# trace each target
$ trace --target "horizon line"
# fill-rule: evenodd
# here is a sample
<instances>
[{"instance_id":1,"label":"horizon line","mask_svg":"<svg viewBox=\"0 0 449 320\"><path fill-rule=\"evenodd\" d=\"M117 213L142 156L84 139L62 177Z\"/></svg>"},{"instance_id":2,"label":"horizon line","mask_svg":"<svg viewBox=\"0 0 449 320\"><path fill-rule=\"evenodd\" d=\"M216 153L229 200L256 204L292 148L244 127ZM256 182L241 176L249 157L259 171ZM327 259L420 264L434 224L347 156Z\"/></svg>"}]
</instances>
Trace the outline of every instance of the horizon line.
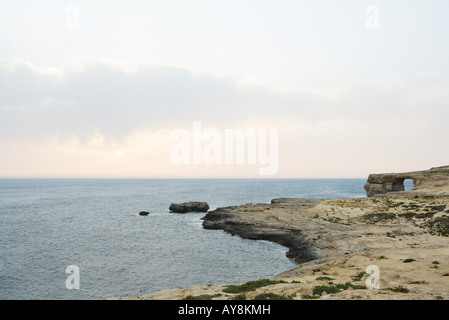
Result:
<instances>
[{"instance_id":1,"label":"horizon line","mask_svg":"<svg viewBox=\"0 0 449 320\"><path fill-rule=\"evenodd\" d=\"M272 177L274 178L266 177L204 177L44 177L46 176L38 177L15 177L0 177L0 179L56 179L98 179L96 180L105 179L103 180L112 179L118 180L121 179L136 179L134 180L143 179L185 179L198 180L202 179L205 180L209 179L238 180L236 179L243 180L291 180L324 179L366 179L366 177Z\"/></svg>"}]
</instances>

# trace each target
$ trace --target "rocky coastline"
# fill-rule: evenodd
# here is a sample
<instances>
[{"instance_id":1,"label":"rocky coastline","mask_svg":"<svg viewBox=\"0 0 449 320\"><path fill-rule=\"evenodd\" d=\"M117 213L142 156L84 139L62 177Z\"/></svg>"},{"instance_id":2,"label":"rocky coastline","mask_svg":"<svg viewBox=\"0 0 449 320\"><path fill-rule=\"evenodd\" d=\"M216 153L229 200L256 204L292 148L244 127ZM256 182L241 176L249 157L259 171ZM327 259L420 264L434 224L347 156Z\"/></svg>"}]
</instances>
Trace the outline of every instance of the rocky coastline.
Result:
<instances>
[{"instance_id":1,"label":"rocky coastline","mask_svg":"<svg viewBox=\"0 0 449 320\"><path fill-rule=\"evenodd\" d=\"M210 212L203 218L203 228L208 229L223 230L233 235L237 235L243 238L255 240L268 240L282 245L288 248L287 257L294 259L298 264L321 258L319 245L316 240L311 238L308 233L304 233L298 225L294 225L288 226L283 223L278 221L273 215L268 216L263 222L257 220L264 211L270 211L282 210L292 206L304 209L311 208L319 203L320 199L273 199L271 205L259 204L250 204L239 206L220 208ZM253 215L257 215L252 219L249 217Z\"/></svg>"},{"instance_id":2,"label":"rocky coastline","mask_svg":"<svg viewBox=\"0 0 449 320\"><path fill-rule=\"evenodd\" d=\"M269 285L239 293L226 293L227 285L208 285L166 290L139 297L127 297L122 299L159 299L164 300L192 298L231 299L239 298L252 299L268 294L291 299L367 299L372 300L449 299L449 166L408 173L370 175L365 186L367 198L335 199L273 199L270 204L251 204L221 208L208 212L203 218L203 228L221 230L243 238L272 241L287 247L287 256L295 260L298 266L275 277ZM378 286L372 290L366 289L372 275L368 272L373 265L379 271ZM415 189L406 192L401 185L405 179L413 179Z\"/></svg>"}]
</instances>

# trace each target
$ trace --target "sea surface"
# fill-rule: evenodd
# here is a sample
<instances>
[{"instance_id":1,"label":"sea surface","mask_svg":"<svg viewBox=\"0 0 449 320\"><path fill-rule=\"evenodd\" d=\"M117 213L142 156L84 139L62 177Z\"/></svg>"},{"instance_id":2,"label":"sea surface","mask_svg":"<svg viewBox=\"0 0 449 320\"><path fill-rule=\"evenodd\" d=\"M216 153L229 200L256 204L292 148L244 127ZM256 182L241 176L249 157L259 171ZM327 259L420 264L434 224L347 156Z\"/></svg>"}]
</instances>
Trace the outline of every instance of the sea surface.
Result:
<instances>
[{"instance_id":1,"label":"sea surface","mask_svg":"<svg viewBox=\"0 0 449 320\"><path fill-rule=\"evenodd\" d=\"M267 241L242 239L219 230L203 230L201 219L206 213L179 214L168 212L169 204L191 201L207 201L212 210L219 207L251 203L270 203L271 199L282 197L329 198L365 197L363 186L366 179L84 179L0 179L0 300L63 299L96 299L147 294L160 290L199 284L236 283L272 277L295 266L294 262L285 256L287 248ZM140 216L139 211L150 211L150 216ZM68 266L76 266L76 271L67 270ZM74 287L77 274L79 287Z\"/></svg>"}]
</instances>

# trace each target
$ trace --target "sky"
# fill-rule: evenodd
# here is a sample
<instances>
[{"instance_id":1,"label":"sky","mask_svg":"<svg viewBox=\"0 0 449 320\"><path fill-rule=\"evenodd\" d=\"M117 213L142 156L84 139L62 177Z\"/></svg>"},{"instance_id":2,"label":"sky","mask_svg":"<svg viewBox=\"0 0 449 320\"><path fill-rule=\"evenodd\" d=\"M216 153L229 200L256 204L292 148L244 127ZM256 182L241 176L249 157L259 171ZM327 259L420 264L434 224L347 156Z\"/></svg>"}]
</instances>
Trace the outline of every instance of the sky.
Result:
<instances>
[{"instance_id":1,"label":"sky","mask_svg":"<svg viewBox=\"0 0 449 320\"><path fill-rule=\"evenodd\" d=\"M449 31L449 2L445 0L370 0L313 1L293 0L203 0L131 1L0 0L0 177L103 178L177 178L365 178L371 173L414 171L449 164L447 142L449 135L449 43L446 38ZM226 143L227 132L257 133L243 144L244 160L239 162ZM260 172L269 167L269 174Z\"/></svg>"}]
</instances>

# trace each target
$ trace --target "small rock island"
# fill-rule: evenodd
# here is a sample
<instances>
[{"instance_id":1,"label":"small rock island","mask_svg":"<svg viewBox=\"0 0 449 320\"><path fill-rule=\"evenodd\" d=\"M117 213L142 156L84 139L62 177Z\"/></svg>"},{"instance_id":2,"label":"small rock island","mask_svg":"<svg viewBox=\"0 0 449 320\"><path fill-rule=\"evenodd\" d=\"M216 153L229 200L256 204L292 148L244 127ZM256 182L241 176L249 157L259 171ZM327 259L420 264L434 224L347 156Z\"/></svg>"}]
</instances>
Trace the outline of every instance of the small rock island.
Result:
<instances>
[{"instance_id":1,"label":"small rock island","mask_svg":"<svg viewBox=\"0 0 449 320\"><path fill-rule=\"evenodd\" d=\"M207 202L203 202L191 201L192 202L187 202L179 204L173 203L170 205L169 210L172 212L178 213L197 212L207 212L210 208Z\"/></svg>"}]
</instances>

